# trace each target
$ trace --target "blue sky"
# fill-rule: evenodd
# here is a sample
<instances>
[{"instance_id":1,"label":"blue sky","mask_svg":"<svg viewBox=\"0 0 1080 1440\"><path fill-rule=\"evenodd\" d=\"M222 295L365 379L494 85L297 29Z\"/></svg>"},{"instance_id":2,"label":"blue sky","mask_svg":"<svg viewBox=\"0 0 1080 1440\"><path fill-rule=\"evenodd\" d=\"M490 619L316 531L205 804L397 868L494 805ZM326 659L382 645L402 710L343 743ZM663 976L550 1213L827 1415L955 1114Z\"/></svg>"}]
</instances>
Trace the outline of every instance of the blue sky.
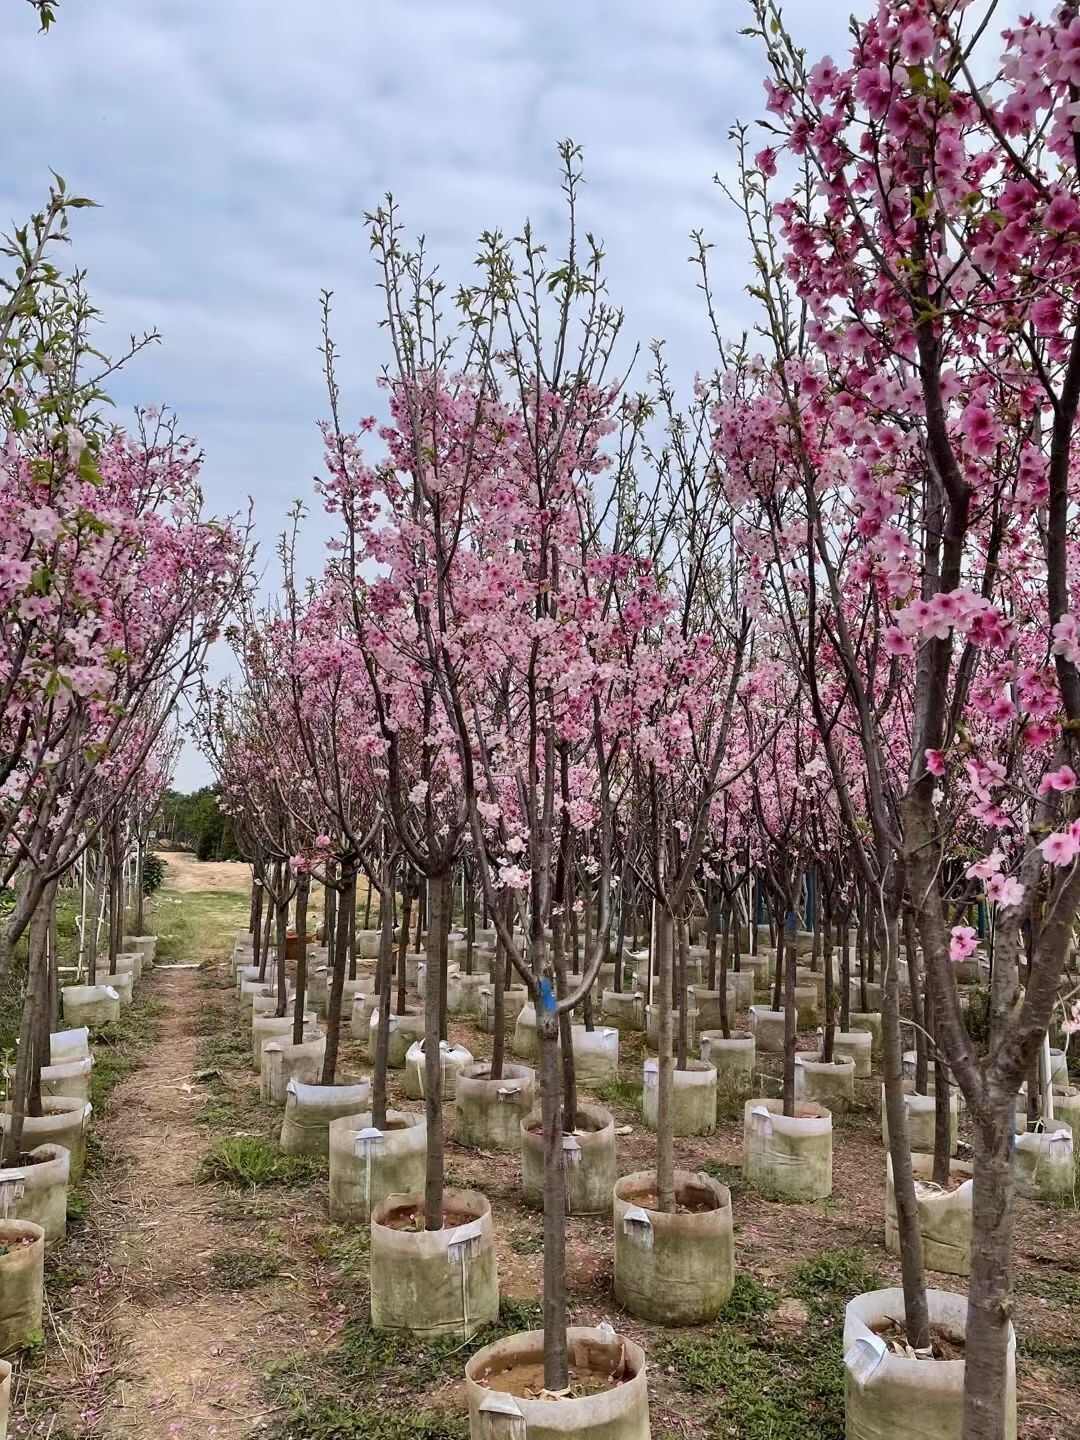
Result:
<instances>
[{"instance_id":1,"label":"blue sky","mask_svg":"<svg viewBox=\"0 0 1080 1440\"><path fill-rule=\"evenodd\" d=\"M346 417L353 419L379 409L373 381L385 356L362 217L392 189L410 232L423 233L451 288L467 277L477 234L488 227L515 232L526 215L557 249L563 225L555 143L570 135L586 148L582 221L606 243L610 294L627 311L626 334L643 342L664 336L678 376L711 366L711 349L690 266L688 231L700 225L712 241L722 324L733 335L753 316L738 222L711 177L733 173L729 127L762 114L762 57L738 32L749 16L740 0L591 0L543 5L472 0L62 0L55 29L40 37L29 5L2 0L0 50L5 58L5 114L0 171L0 222L20 220L46 196L50 166L103 208L76 215L71 259L89 270L92 293L109 320L105 348L120 346L129 332L157 327L163 344L136 360L113 390L120 404L167 402L206 449L205 488L215 511L237 510L253 497L265 564L293 499L308 495L321 458L316 422L324 412L319 356L319 291L334 289ZM786 19L813 55L845 49L845 7L826 0L788 0ZM314 509L302 559L318 570L323 517ZM177 780L185 788L206 778L204 762L188 749Z\"/></svg>"}]
</instances>

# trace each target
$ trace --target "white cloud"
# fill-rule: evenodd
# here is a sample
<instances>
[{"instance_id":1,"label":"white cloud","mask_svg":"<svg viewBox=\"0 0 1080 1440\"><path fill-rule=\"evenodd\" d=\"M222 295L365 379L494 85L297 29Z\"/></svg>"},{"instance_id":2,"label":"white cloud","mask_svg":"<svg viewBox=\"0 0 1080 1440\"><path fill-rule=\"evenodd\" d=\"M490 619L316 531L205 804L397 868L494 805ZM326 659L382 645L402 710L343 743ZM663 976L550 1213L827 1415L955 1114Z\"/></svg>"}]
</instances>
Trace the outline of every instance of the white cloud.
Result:
<instances>
[{"instance_id":1,"label":"white cloud","mask_svg":"<svg viewBox=\"0 0 1080 1440\"><path fill-rule=\"evenodd\" d=\"M666 337L678 375L710 363L707 334L687 258L690 226L703 225L718 245L721 315L737 330L750 318L738 226L711 179L730 168L729 126L761 113L762 58L739 32L750 12L739 2L624 0L531 5L494 0L170 0L66 0L50 35L37 36L30 6L9 2L0 9L0 50L5 56L5 161L0 179L0 216L20 221L44 196L51 166L104 208L77 216L73 253L110 321L109 343L155 325L164 344L138 360L115 388L118 401L169 401L206 448L206 486L217 511L238 509L254 495L265 555L294 496L307 493L320 456L315 423L324 410L318 354L318 294L335 289L347 415L358 416L378 408L373 381L384 355L362 217L392 189L411 233L423 232L450 285L466 276L481 228L516 232L527 214L559 250L562 218L554 144L569 134L587 149L582 221L606 242L611 297L626 306L628 338ZM844 13L829 0L791 0L786 18L812 51L844 49ZM304 560L317 569L323 527L316 506ZM192 783L200 768L189 760L180 779Z\"/></svg>"}]
</instances>

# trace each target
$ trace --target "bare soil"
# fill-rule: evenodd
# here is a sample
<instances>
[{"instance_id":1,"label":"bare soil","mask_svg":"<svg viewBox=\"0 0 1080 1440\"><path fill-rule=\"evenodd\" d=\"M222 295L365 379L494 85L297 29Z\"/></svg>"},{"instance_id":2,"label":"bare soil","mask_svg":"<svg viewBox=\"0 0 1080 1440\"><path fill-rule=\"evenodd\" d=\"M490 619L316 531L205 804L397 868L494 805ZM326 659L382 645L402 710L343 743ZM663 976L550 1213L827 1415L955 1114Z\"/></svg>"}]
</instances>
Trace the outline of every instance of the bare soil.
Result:
<instances>
[{"instance_id":1,"label":"bare soil","mask_svg":"<svg viewBox=\"0 0 1080 1440\"><path fill-rule=\"evenodd\" d=\"M179 850L159 851L159 858L166 864L165 885L168 890L181 893L204 892L241 892L246 894L250 891L251 869L247 864L240 862L212 861L199 861L193 853Z\"/></svg>"},{"instance_id":2,"label":"bare soil","mask_svg":"<svg viewBox=\"0 0 1080 1440\"><path fill-rule=\"evenodd\" d=\"M464 1434L462 1370L468 1351L453 1355L444 1371L410 1352L395 1372L393 1358L368 1362L366 1237L328 1224L326 1169L299 1183L246 1193L194 1182L199 1158L220 1134L275 1135L281 1115L262 1106L225 960L235 928L214 915L236 914L248 884L247 867L170 852L161 919L172 920L184 959L213 961L207 971L158 969L144 979L136 1005L158 1002L160 1034L142 1066L120 1083L94 1131L108 1154L84 1192L87 1220L50 1261L44 1358L19 1375L12 1440L278 1440L368 1433L344 1428L361 1406L367 1428L400 1413L403 1436L443 1432L405 1428L419 1409L445 1417L448 1436ZM677 1140L675 1165L692 1173L702 1168L732 1188L738 1274L767 1288L776 1306L759 1320L728 1319L688 1332L663 1331L620 1312L612 1297L613 1240L610 1217L570 1217L566 1223L570 1323L591 1326L607 1319L648 1354L653 1432L667 1440L716 1440L736 1433L758 1440L765 1431L731 1428L722 1382L696 1389L688 1377L711 1343L753 1344L772 1352L763 1395L792 1366L792 1391L817 1421L812 1440L839 1440L837 1404L819 1373L801 1377L823 1345L838 1345L839 1311L822 1322L812 1295L794 1298L801 1268L823 1256L861 1256L877 1284L898 1284L899 1268L883 1247L884 1162L875 1080L856 1083L856 1105L834 1130L834 1195L820 1204L790 1205L758 1197L741 1183L742 1106L721 1120L715 1135ZM1065 1440L1080 1410L1080 1220L1076 1211L1020 1201L1016 1212L1019 1440ZM447 1142L447 1185L481 1191L491 1202L501 1293L505 1301L536 1302L542 1287L541 1219L523 1203L519 1155L476 1151L454 1143ZM581 1094L613 1112L618 1130L618 1174L650 1170L655 1166L655 1137L644 1128L631 1085L640 1083L645 1037L622 1034L619 1087ZM215 1122L208 1087L196 1080L203 1045L237 1039L235 1064L218 1056L227 1119ZM222 1287L221 1261L277 1259L268 1277L239 1289ZM342 1429L294 1415L295 1395L340 1396ZM469 1024L451 1023L450 1040L466 1044L481 1063L491 1054L491 1038ZM369 1073L346 1030L339 1073ZM769 1059L757 1066L763 1094L778 1093L779 1065ZM400 1070L391 1076L389 1103L399 1111L421 1110L402 1093ZM796 1414L789 1429L769 1431L770 1440L791 1440L803 1423ZM963 1281L931 1275L942 1288L961 1290ZM334 1361L351 1344L349 1365Z\"/></svg>"}]
</instances>

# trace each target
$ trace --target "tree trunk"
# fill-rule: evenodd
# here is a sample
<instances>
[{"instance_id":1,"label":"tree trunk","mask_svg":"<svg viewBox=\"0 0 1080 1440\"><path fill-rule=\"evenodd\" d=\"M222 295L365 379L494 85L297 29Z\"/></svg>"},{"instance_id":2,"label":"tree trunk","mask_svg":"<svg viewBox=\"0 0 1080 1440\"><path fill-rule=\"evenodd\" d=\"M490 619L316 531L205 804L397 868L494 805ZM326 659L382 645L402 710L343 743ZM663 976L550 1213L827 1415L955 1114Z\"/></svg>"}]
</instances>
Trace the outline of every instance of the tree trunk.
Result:
<instances>
[{"instance_id":1,"label":"tree trunk","mask_svg":"<svg viewBox=\"0 0 1080 1440\"><path fill-rule=\"evenodd\" d=\"M45 959L45 940L47 933L47 917L40 901L30 921L28 941L28 964L26 988L24 996L10 1118L5 1134L4 1165L9 1168L17 1167L22 1148L22 1136L35 1069L39 1069L43 1059L35 1053L35 1040L40 1032L39 1010L43 1002L42 976Z\"/></svg>"},{"instance_id":2,"label":"tree trunk","mask_svg":"<svg viewBox=\"0 0 1080 1440\"><path fill-rule=\"evenodd\" d=\"M287 933L288 929L287 866L283 864L279 867L278 880L279 889L275 901L275 936L277 949L276 960L276 1001L275 1014L279 1019L287 1015Z\"/></svg>"},{"instance_id":3,"label":"tree trunk","mask_svg":"<svg viewBox=\"0 0 1080 1440\"><path fill-rule=\"evenodd\" d=\"M495 958L492 979L494 988L493 1005L494 1021L493 1050L489 1077L494 1080L502 1079L505 1056L505 987L507 964L503 952L505 948L501 939L497 938ZM505 925L512 928L513 916L513 898L508 895L504 907Z\"/></svg>"},{"instance_id":4,"label":"tree trunk","mask_svg":"<svg viewBox=\"0 0 1080 1440\"><path fill-rule=\"evenodd\" d=\"M335 942L338 905L338 896L335 883L336 877L336 862L329 860L326 867L326 879L324 895L323 941L330 955L335 954Z\"/></svg>"},{"instance_id":5,"label":"tree trunk","mask_svg":"<svg viewBox=\"0 0 1080 1440\"><path fill-rule=\"evenodd\" d=\"M708 957L707 962L706 985L709 990L714 990L716 986L717 954L717 929L715 921L715 906L712 883L706 880L705 887L706 926L705 942Z\"/></svg>"},{"instance_id":6,"label":"tree trunk","mask_svg":"<svg viewBox=\"0 0 1080 1440\"><path fill-rule=\"evenodd\" d=\"M729 949L731 925L731 909L726 908L723 920L723 936L721 950L719 982L719 1004L722 1033L725 1039L730 1038L730 1028L727 983L729 964ZM712 977L709 988L715 988L715 932L713 942L713 952L710 958L710 968Z\"/></svg>"},{"instance_id":7,"label":"tree trunk","mask_svg":"<svg viewBox=\"0 0 1080 1440\"><path fill-rule=\"evenodd\" d=\"M560 1011L558 1018L560 1056L562 1072L562 1129L564 1134L572 1134L576 1130L577 1110L576 1077L572 1038L572 1016L570 1010ZM564 923L557 919L554 925L551 950L553 966L556 978L556 992L560 999L567 994L567 969L564 948ZM571 926L571 944L575 942Z\"/></svg>"},{"instance_id":8,"label":"tree trunk","mask_svg":"<svg viewBox=\"0 0 1080 1440\"><path fill-rule=\"evenodd\" d=\"M116 852L115 842L110 841L109 852L108 896L109 900L108 951L109 975L117 974L117 958L119 951L120 929L120 887L119 862Z\"/></svg>"},{"instance_id":9,"label":"tree trunk","mask_svg":"<svg viewBox=\"0 0 1080 1440\"><path fill-rule=\"evenodd\" d=\"M850 1033L850 992L851 978L850 921L850 911L841 913L841 952L840 985L841 989L840 1002L840 1030L844 1033Z\"/></svg>"},{"instance_id":10,"label":"tree trunk","mask_svg":"<svg viewBox=\"0 0 1080 1440\"><path fill-rule=\"evenodd\" d=\"M926 1094L928 1079L927 1042L930 1025L928 1016L929 1000L923 981L921 962L918 956L914 916L909 904L904 909L904 936L908 967L908 984L912 1013L916 1062L915 1087L917 1093Z\"/></svg>"},{"instance_id":11,"label":"tree trunk","mask_svg":"<svg viewBox=\"0 0 1080 1440\"><path fill-rule=\"evenodd\" d=\"M565 1389L569 1381L566 1329L567 1309L565 1261L565 1190L558 1023L554 1011L545 1011L538 1002L537 1025L540 1055L540 1082L544 1161L544 1208L543 1231L544 1253L543 1320L544 1338L544 1384L547 1389L556 1392Z\"/></svg>"},{"instance_id":12,"label":"tree trunk","mask_svg":"<svg viewBox=\"0 0 1080 1440\"><path fill-rule=\"evenodd\" d=\"M395 1010L398 1015L405 1014L407 985L406 956L410 934L410 927L412 900L412 890L407 872L402 875L402 916L397 954L397 989Z\"/></svg>"},{"instance_id":13,"label":"tree trunk","mask_svg":"<svg viewBox=\"0 0 1080 1440\"><path fill-rule=\"evenodd\" d=\"M265 887L262 880L257 875L253 881L253 905L252 909L253 923L253 963L258 968L260 979L264 979L265 965L265 959L262 942L262 922Z\"/></svg>"},{"instance_id":14,"label":"tree trunk","mask_svg":"<svg viewBox=\"0 0 1080 1440\"><path fill-rule=\"evenodd\" d=\"M882 1041L885 1099L901 1260L907 1339L915 1349L929 1345L929 1323L926 1296L922 1240L917 1208L902 1074L897 947L895 943L895 922L894 918L885 940L889 950L885 961L882 1012Z\"/></svg>"},{"instance_id":15,"label":"tree trunk","mask_svg":"<svg viewBox=\"0 0 1080 1440\"><path fill-rule=\"evenodd\" d=\"M414 946L414 951L419 954L423 945L423 937L426 925L427 905L427 885L426 878L420 877L418 881L416 927Z\"/></svg>"},{"instance_id":16,"label":"tree trunk","mask_svg":"<svg viewBox=\"0 0 1080 1440\"><path fill-rule=\"evenodd\" d=\"M786 926L782 919L775 923L776 936L774 953L776 970L773 993L773 1011L780 1011L783 1007L783 998L786 972L785 955Z\"/></svg>"},{"instance_id":17,"label":"tree trunk","mask_svg":"<svg viewBox=\"0 0 1080 1440\"><path fill-rule=\"evenodd\" d=\"M393 865L383 864L381 876L380 911L381 917L378 969L379 1003L375 1050L373 1058L372 1099L372 1126L383 1131L386 1125L387 1099L388 1040L390 1029L390 1014L392 991L393 952L393 906L389 901L394 889ZM407 919L402 928L402 936L407 937ZM404 958L401 954L399 964L404 972Z\"/></svg>"},{"instance_id":18,"label":"tree trunk","mask_svg":"<svg viewBox=\"0 0 1080 1440\"><path fill-rule=\"evenodd\" d=\"M352 896L346 909L344 918L347 935L348 967L347 973L350 980L355 980L357 960L356 953L357 910L356 903L356 886L357 882L354 875L352 890ZM369 876L367 880L367 907L370 908L371 894L371 881ZM368 929L368 917L365 913L365 929Z\"/></svg>"},{"instance_id":19,"label":"tree trunk","mask_svg":"<svg viewBox=\"0 0 1080 1440\"><path fill-rule=\"evenodd\" d=\"M425 1188L425 1229L440 1230L443 1224L444 1154L440 1044L443 1007L442 1002L446 967L444 961L450 876L444 873L428 877L428 898L430 910L426 941L425 1033L425 1109L427 1128L427 1158Z\"/></svg>"},{"instance_id":20,"label":"tree trunk","mask_svg":"<svg viewBox=\"0 0 1080 1440\"><path fill-rule=\"evenodd\" d=\"M795 997L797 955L794 942L786 950L783 972L784 986L784 1013L783 1114L792 1118L795 1114L795 1059L797 1039L797 1015Z\"/></svg>"},{"instance_id":21,"label":"tree trunk","mask_svg":"<svg viewBox=\"0 0 1080 1440\"><path fill-rule=\"evenodd\" d=\"M141 835L137 839L136 866L135 882L136 896L135 933L141 936L145 929L145 897L143 888L145 847L144 841Z\"/></svg>"},{"instance_id":22,"label":"tree trunk","mask_svg":"<svg viewBox=\"0 0 1080 1440\"><path fill-rule=\"evenodd\" d=\"M934 1155L932 1177L934 1183L945 1186L949 1179L952 1138L951 1107L951 1084L943 1053L938 1043L932 997L927 986L925 1010L927 1028L933 1040L934 1060L934 1094L935 1102ZM927 1076L921 1093L926 1093Z\"/></svg>"},{"instance_id":23,"label":"tree trunk","mask_svg":"<svg viewBox=\"0 0 1080 1440\"><path fill-rule=\"evenodd\" d=\"M296 925L298 949L297 971L292 1038L293 1044L301 1044L303 1037L307 982L307 919L311 882L310 874L305 871L298 874L296 900Z\"/></svg>"},{"instance_id":24,"label":"tree trunk","mask_svg":"<svg viewBox=\"0 0 1080 1440\"><path fill-rule=\"evenodd\" d=\"M336 928L336 942L331 971L331 985L328 998L326 1043L321 1084L334 1085L340 1042L342 1000L348 959L348 929L343 912L355 906L356 871L354 862L346 860L341 863L341 891L338 922Z\"/></svg>"},{"instance_id":25,"label":"tree trunk","mask_svg":"<svg viewBox=\"0 0 1080 1440\"><path fill-rule=\"evenodd\" d=\"M974 1169L972 1231L977 1243L972 1248L972 1265L968 1289L963 1440L1005 1440L1006 1361L1011 1307L1010 1265L1014 1204L1011 1158L1013 1093L992 1093L985 1106L973 1120Z\"/></svg>"},{"instance_id":26,"label":"tree trunk","mask_svg":"<svg viewBox=\"0 0 1080 1440\"><path fill-rule=\"evenodd\" d=\"M676 924L676 932L678 948L677 973L678 1015L677 1050L677 1068L682 1071L686 1070L688 1062L688 1008L689 1000L687 980L688 943L686 921L681 917Z\"/></svg>"},{"instance_id":27,"label":"tree trunk","mask_svg":"<svg viewBox=\"0 0 1080 1440\"><path fill-rule=\"evenodd\" d=\"M55 904L58 882L54 880L48 883L43 893L40 906L44 913L43 932L40 941L42 952L40 957L37 982L39 993L35 1016L36 1031L33 1036L33 1052L35 1059L30 1072L30 1088L27 1111L31 1116L41 1116L43 1112L41 1088L41 1067L50 1061L53 997L56 962L56 909Z\"/></svg>"},{"instance_id":28,"label":"tree trunk","mask_svg":"<svg viewBox=\"0 0 1080 1440\"><path fill-rule=\"evenodd\" d=\"M266 980L266 973L269 962L270 950L271 929L274 907L272 901L272 896L268 887L267 897L264 906L262 937L262 953L259 978L263 984Z\"/></svg>"},{"instance_id":29,"label":"tree trunk","mask_svg":"<svg viewBox=\"0 0 1080 1440\"><path fill-rule=\"evenodd\" d=\"M832 938L832 919L831 914L826 913L823 921L824 944L822 948L822 958L824 969L824 984L825 1016L822 1049L822 1060L827 1064L834 1060L835 1014L834 961Z\"/></svg>"},{"instance_id":30,"label":"tree trunk","mask_svg":"<svg viewBox=\"0 0 1080 1440\"><path fill-rule=\"evenodd\" d=\"M657 1168L657 1205L663 1213L674 1213L675 1207L672 1094L674 1081L672 997L674 920L664 905L656 903L656 945L659 970L657 988L659 1010L658 1025Z\"/></svg>"}]
</instances>

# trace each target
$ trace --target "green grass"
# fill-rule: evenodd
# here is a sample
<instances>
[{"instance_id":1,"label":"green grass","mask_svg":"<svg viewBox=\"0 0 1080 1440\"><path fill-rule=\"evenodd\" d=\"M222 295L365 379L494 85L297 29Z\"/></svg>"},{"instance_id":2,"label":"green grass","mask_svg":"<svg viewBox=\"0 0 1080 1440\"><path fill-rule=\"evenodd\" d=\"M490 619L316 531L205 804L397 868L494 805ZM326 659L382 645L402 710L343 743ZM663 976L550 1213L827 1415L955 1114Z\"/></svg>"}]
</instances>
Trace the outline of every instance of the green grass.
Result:
<instances>
[{"instance_id":1,"label":"green grass","mask_svg":"<svg viewBox=\"0 0 1080 1440\"><path fill-rule=\"evenodd\" d=\"M1080 1274L1075 1275L1054 1271L1040 1272L1036 1270L1016 1276L1016 1289L1021 1294L1028 1294L1075 1309L1080 1316Z\"/></svg>"},{"instance_id":2,"label":"green grass","mask_svg":"<svg viewBox=\"0 0 1080 1440\"><path fill-rule=\"evenodd\" d=\"M806 1305L809 1321L796 1335L769 1320L781 1297L749 1275L741 1274L719 1322L708 1330L666 1334L656 1345L652 1361L698 1398L715 1437L737 1436L742 1440L842 1440L844 1433L844 1378L842 1356L842 1318L845 1304L855 1294L875 1287L877 1281L860 1250L830 1248L806 1260L793 1271L786 1289Z\"/></svg>"},{"instance_id":3,"label":"green grass","mask_svg":"<svg viewBox=\"0 0 1080 1440\"><path fill-rule=\"evenodd\" d=\"M458 1337L423 1338L404 1333L373 1331L366 1317L347 1322L336 1346L328 1351L322 1348L296 1352L272 1366L264 1378L267 1397L286 1412L272 1433L276 1440L466 1440L467 1422L454 1416L415 1411L417 1388L459 1379L469 1355L498 1338L541 1326L541 1307L536 1303L502 1299L498 1323L485 1328L464 1345ZM371 1394L377 1387L381 1403L377 1410L371 1407ZM342 1257L341 1241L334 1240L332 1250Z\"/></svg>"},{"instance_id":4,"label":"green grass","mask_svg":"<svg viewBox=\"0 0 1080 1440\"><path fill-rule=\"evenodd\" d=\"M155 959L159 964L187 963L231 955L234 932L247 924L249 912L248 897L240 891L192 891L181 894L169 891L169 874L166 868L165 888L154 896L148 911L149 922L159 937Z\"/></svg>"},{"instance_id":5,"label":"green grass","mask_svg":"<svg viewBox=\"0 0 1080 1440\"><path fill-rule=\"evenodd\" d=\"M544 1243L542 1227L534 1221L531 1225L516 1228L509 1237L509 1244L514 1253L525 1256L543 1253Z\"/></svg>"},{"instance_id":6,"label":"green grass","mask_svg":"<svg viewBox=\"0 0 1080 1440\"><path fill-rule=\"evenodd\" d=\"M210 1267L212 1275L220 1289L232 1292L241 1291L255 1288L277 1277L280 1272L280 1261L274 1254L251 1248L221 1251L210 1257Z\"/></svg>"},{"instance_id":7,"label":"green grass","mask_svg":"<svg viewBox=\"0 0 1080 1440\"><path fill-rule=\"evenodd\" d=\"M436 1415L425 1412L404 1414L366 1407L360 1409L328 1400L312 1400L299 1396L286 1417L268 1433L277 1440L468 1440L468 1425L464 1418Z\"/></svg>"},{"instance_id":8,"label":"green grass","mask_svg":"<svg viewBox=\"0 0 1080 1440\"><path fill-rule=\"evenodd\" d=\"M145 1053L158 1038L164 1007L161 1002L141 995L134 1004L122 1009L117 1021L96 1031L92 1038L94 1065L91 1078L91 1100L98 1118L107 1113L112 1092L121 1081L138 1068Z\"/></svg>"},{"instance_id":9,"label":"green grass","mask_svg":"<svg viewBox=\"0 0 1080 1440\"><path fill-rule=\"evenodd\" d=\"M595 1093L598 1099L609 1104L617 1104L629 1107L640 1107L643 1086L641 1083L620 1077L605 1082L596 1088Z\"/></svg>"},{"instance_id":10,"label":"green grass","mask_svg":"<svg viewBox=\"0 0 1080 1440\"><path fill-rule=\"evenodd\" d=\"M733 1198L744 1192L745 1184L741 1165L709 1160L703 1163L700 1168L703 1173L717 1180L728 1188Z\"/></svg>"},{"instance_id":11,"label":"green grass","mask_svg":"<svg viewBox=\"0 0 1080 1440\"><path fill-rule=\"evenodd\" d=\"M842 1318L844 1307L853 1296L879 1287L879 1276L868 1268L865 1253L857 1247L826 1249L798 1266L793 1273L790 1290L806 1303L813 1318L826 1321Z\"/></svg>"},{"instance_id":12,"label":"green grass","mask_svg":"<svg viewBox=\"0 0 1080 1440\"><path fill-rule=\"evenodd\" d=\"M723 1311L723 1320L738 1324L749 1324L760 1319L775 1309L779 1301L777 1294L748 1273L742 1272L736 1274L733 1291Z\"/></svg>"},{"instance_id":13,"label":"green grass","mask_svg":"<svg viewBox=\"0 0 1080 1440\"><path fill-rule=\"evenodd\" d=\"M199 1183L218 1183L242 1189L254 1189L266 1186L303 1184L322 1175L325 1167L320 1157L282 1155L271 1142L259 1136L231 1136L218 1139L202 1157L197 1168L196 1178Z\"/></svg>"}]
</instances>

